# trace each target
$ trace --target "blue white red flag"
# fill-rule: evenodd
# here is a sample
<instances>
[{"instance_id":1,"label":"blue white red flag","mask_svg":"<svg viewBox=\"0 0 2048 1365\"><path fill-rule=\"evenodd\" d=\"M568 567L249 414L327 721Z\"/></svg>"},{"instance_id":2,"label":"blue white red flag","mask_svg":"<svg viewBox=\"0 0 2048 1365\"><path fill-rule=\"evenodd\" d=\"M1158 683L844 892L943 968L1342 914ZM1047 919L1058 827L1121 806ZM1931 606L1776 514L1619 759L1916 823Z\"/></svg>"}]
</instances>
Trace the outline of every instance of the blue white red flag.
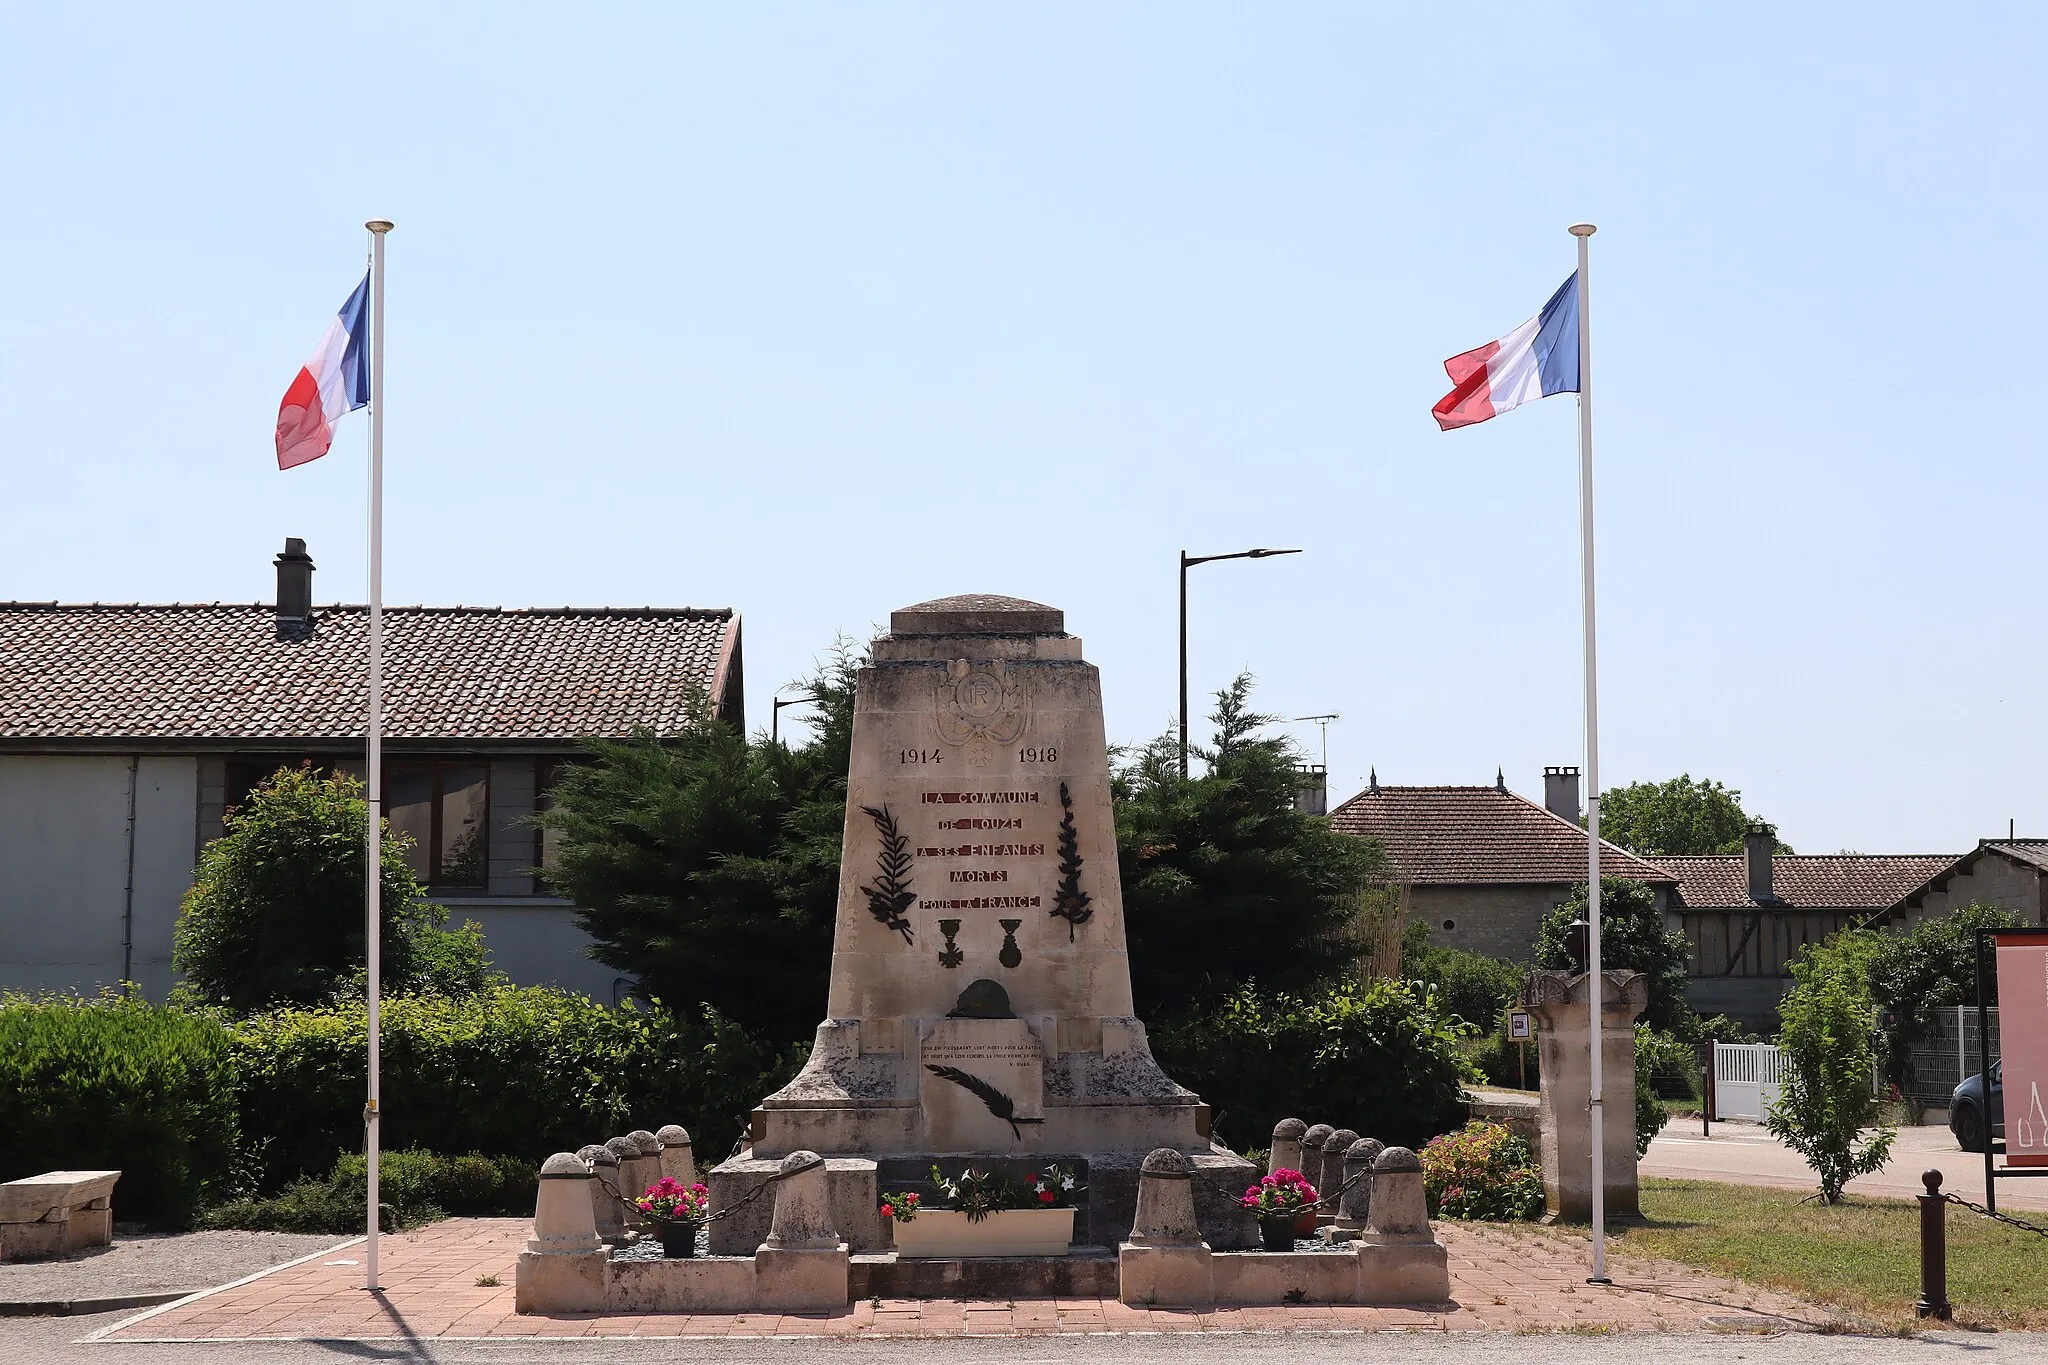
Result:
<instances>
[{"instance_id":1,"label":"blue white red flag","mask_svg":"<svg viewBox=\"0 0 2048 1365\"><path fill-rule=\"evenodd\" d=\"M1501 339L1448 359L1444 364L1455 388L1431 409L1441 429L1448 430L1481 422L1531 400L1560 393L1580 391L1580 315L1578 279L1576 271L1552 296L1540 313Z\"/></svg>"},{"instance_id":2,"label":"blue white red flag","mask_svg":"<svg viewBox=\"0 0 2048 1365\"><path fill-rule=\"evenodd\" d=\"M366 274L329 325L316 351L292 382L280 406L276 429L276 447L279 469L287 469L317 459L331 448L334 424L342 415L368 404L370 383L367 313L369 278Z\"/></svg>"}]
</instances>

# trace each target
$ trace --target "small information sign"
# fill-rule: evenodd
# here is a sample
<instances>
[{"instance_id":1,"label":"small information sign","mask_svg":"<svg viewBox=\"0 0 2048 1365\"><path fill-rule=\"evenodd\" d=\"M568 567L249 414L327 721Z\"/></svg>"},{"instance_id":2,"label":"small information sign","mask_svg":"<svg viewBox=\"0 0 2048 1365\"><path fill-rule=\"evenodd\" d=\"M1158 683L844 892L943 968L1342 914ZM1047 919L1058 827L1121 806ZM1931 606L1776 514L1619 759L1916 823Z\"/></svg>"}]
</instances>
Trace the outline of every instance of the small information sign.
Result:
<instances>
[{"instance_id":1,"label":"small information sign","mask_svg":"<svg viewBox=\"0 0 2048 1365\"><path fill-rule=\"evenodd\" d=\"M1521 1041L1533 1038L1533 1018L1527 1011L1516 1009L1508 1013L1508 1035L1510 1040Z\"/></svg>"}]
</instances>

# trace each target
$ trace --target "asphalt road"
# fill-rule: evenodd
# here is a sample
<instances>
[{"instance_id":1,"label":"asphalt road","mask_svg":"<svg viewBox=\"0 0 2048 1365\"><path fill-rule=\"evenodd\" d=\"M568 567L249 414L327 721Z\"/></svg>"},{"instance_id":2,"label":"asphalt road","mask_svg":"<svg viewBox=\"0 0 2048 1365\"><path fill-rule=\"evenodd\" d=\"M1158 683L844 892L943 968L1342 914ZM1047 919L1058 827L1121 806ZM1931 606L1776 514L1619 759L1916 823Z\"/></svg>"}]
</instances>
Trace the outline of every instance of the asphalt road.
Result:
<instances>
[{"instance_id":1,"label":"asphalt road","mask_svg":"<svg viewBox=\"0 0 2048 1365\"><path fill-rule=\"evenodd\" d=\"M1054 1365L1132 1362L1142 1365L1319 1365L1369 1352L1376 1365L1492 1365L1532 1355L1546 1365L1641 1365L1645 1360L1682 1359L1686 1365L1771 1365L1796 1356L1801 1365L1999 1365L2048 1360L2048 1335L1935 1332L1911 1338L1714 1335L1652 1336L1380 1334L1363 1343L1357 1335L1310 1333L1256 1336L1107 1336L1063 1339L987 1338L846 1342L811 1340L475 1341L400 1342L86 1343L79 1338L130 1315L110 1314L93 1317L0 1320L0 1360L33 1365L343 1365L361 1361L430 1362L441 1365L609 1365L613 1362L670 1365L816 1365L820 1360L860 1365Z\"/></svg>"},{"instance_id":2,"label":"asphalt road","mask_svg":"<svg viewBox=\"0 0 2048 1365\"><path fill-rule=\"evenodd\" d=\"M1674 1119L1657 1137L1639 1165L1640 1176L1700 1179L1807 1189L1817 1188L1813 1175L1800 1156L1780 1143L1759 1125L1727 1122L1712 1124L1711 1137L1702 1139L1699 1119ZM1961 1152L1946 1127L1901 1128L1885 1171L1849 1182L1849 1193L1906 1200L1922 1193L1921 1173L1929 1167L1943 1172L1943 1190L1977 1202L1985 1202L1981 1154ZM2048 1212L2048 1178L2000 1179L1998 1195L2000 1210Z\"/></svg>"}]
</instances>

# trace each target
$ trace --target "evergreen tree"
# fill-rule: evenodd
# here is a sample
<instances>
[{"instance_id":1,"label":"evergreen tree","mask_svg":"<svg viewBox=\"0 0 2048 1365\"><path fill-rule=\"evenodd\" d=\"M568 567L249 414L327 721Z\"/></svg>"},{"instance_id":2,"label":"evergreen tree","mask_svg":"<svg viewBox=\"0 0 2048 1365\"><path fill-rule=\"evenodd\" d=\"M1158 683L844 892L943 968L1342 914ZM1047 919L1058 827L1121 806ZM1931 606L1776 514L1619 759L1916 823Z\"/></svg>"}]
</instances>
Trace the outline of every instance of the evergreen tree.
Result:
<instances>
[{"instance_id":1,"label":"evergreen tree","mask_svg":"<svg viewBox=\"0 0 2048 1365\"><path fill-rule=\"evenodd\" d=\"M224 835L204 848L173 939L173 965L184 978L179 998L247 1013L278 1005L313 1005L359 990L365 973L364 888L368 810L361 781L344 774L321 775L305 766L280 769L226 816ZM430 902L406 861L407 838L385 825L381 855L382 975L386 990L468 993L491 980L479 929L473 922L446 929L447 910Z\"/></svg>"},{"instance_id":2,"label":"evergreen tree","mask_svg":"<svg viewBox=\"0 0 2048 1365\"><path fill-rule=\"evenodd\" d=\"M1264 990L1309 991L1347 974L1361 950L1354 924L1363 891L1386 867L1376 842L1336 832L1326 819L1296 809L1298 753L1287 739L1260 733L1276 719L1249 710L1251 678L1242 675L1217 697L1214 746L1197 751L1208 770L1198 776L1181 776L1177 739L1162 735L1114 774L1120 871L1136 1008L1154 1018L1219 1001L1247 981Z\"/></svg>"},{"instance_id":3,"label":"evergreen tree","mask_svg":"<svg viewBox=\"0 0 2048 1365\"><path fill-rule=\"evenodd\" d=\"M561 836L555 859L542 875L551 889L582 907L581 922L595 943L593 958L633 977L642 991L678 1010L699 1002L776 1040L807 1040L822 1014L832 939L857 660L842 646L809 685L817 703L810 742L797 747L746 736L719 721L700 703L688 732L672 738L641 732L624 741L590 741L591 761L568 768L540 822Z\"/></svg>"}]
</instances>

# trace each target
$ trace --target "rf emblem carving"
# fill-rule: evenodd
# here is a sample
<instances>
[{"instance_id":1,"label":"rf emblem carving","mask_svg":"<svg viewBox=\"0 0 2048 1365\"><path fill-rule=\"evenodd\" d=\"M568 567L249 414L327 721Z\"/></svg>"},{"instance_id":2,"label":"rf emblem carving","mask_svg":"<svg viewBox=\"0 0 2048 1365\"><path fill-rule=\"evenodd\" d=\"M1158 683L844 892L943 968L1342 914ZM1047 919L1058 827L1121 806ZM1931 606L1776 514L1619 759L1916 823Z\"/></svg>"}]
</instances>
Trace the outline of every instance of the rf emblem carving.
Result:
<instances>
[{"instance_id":1,"label":"rf emblem carving","mask_svg":"<svg viewBox=\"0 0 2048 1365\"><path fill-rule=\"evenodd\" d=\"M1009 673L1001 659L977 662L957 658L948 662L945 679L939 683L935 719L939 737L946 743L961 747L970 767L987 768L994 760L997 748L1012 743L1023 733L1027 717L1023 680Z\"/></svg>"}]
</instances>

